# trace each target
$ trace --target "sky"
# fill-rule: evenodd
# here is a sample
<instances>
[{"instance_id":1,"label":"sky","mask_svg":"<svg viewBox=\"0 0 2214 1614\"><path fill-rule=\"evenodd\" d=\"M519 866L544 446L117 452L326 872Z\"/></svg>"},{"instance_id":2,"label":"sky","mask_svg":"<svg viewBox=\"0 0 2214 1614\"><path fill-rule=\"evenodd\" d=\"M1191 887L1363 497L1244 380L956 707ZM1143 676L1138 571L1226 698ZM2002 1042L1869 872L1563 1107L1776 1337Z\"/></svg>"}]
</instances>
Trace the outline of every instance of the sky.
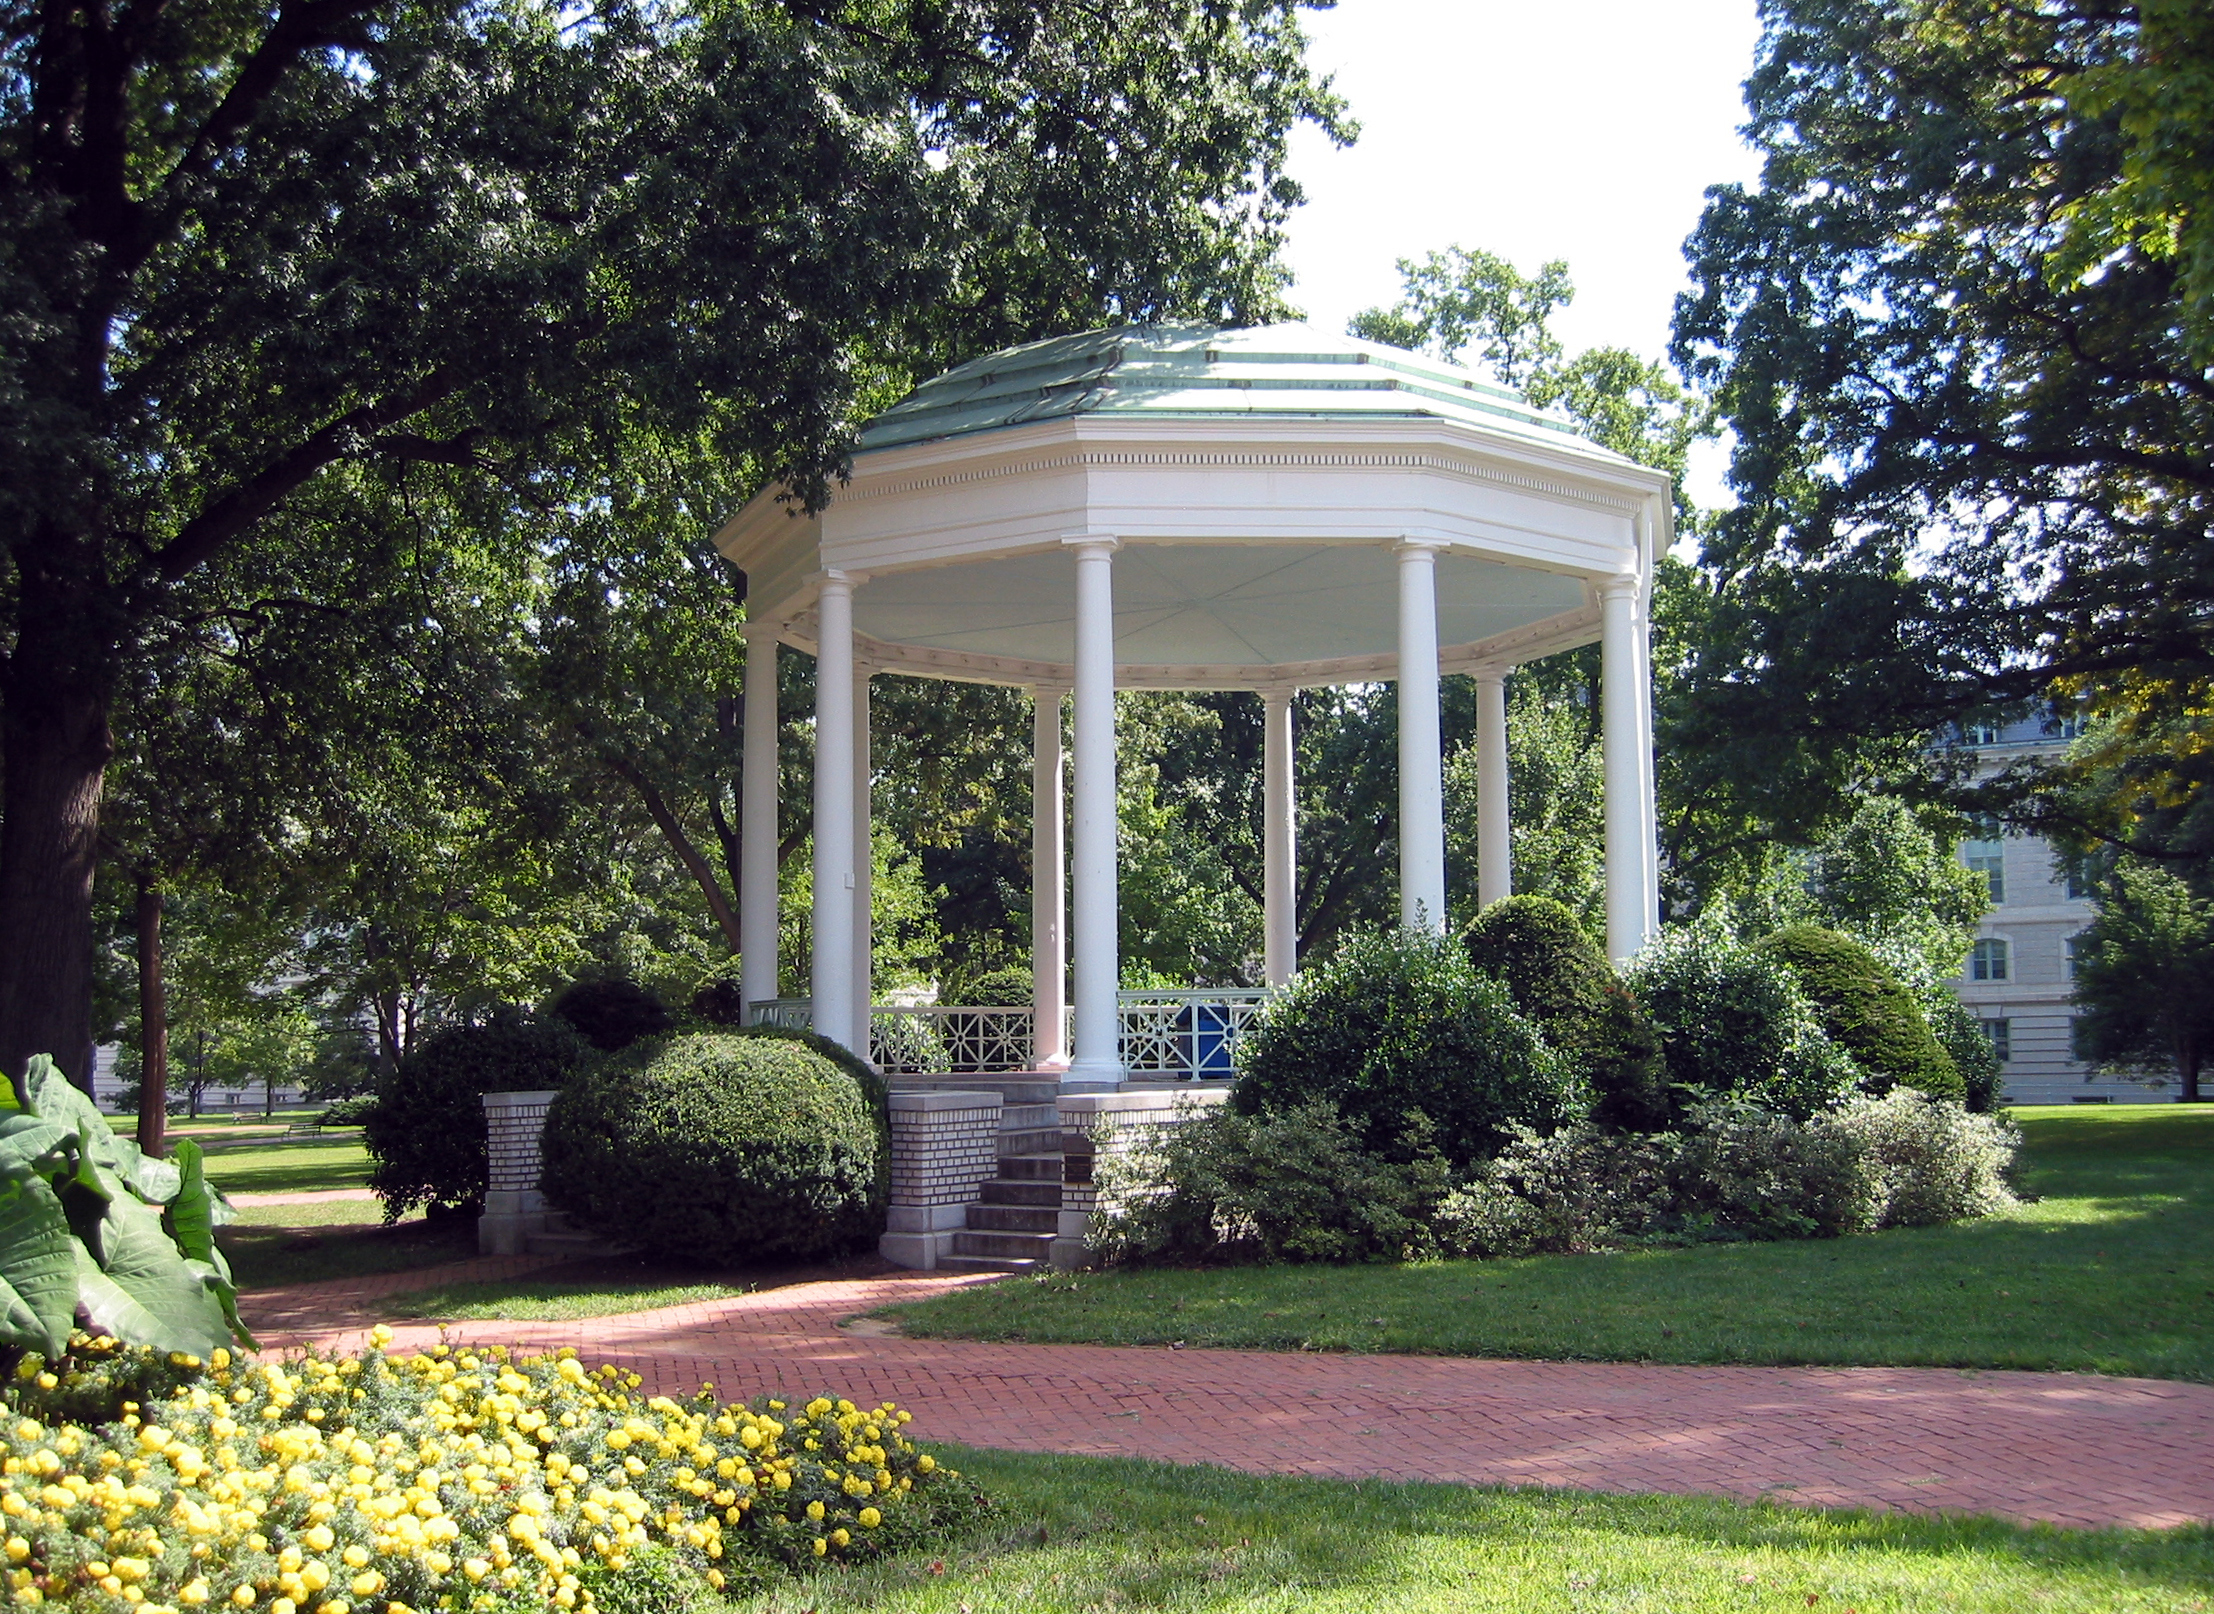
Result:
<instances>
[{"instance_id":1,"label":"sky","mask_svg":"<svg viewBox=\"0 0 2214 1614\"><path fill-rule=\"evenodd\" d=\"M1306 13L1313 66L1333 77L1363 133L1343 152L1309 128L1296 137L1290 169L1310 198L1289 220L1286 259L1295 276L1290 300L1317 323L1338 329L1358 310L1398 299L1397 260L1455 244L1496 252L1528 272L1552 257L1567 259L1578 296L1554 323L1568 350L1615 344L1657 358L1665 352L1672 299L1687 282L1681 245L1697 222L1708 185L1754 179L1758 162L1736 133L1744 117L1741 89L1758 32L1754 0L1342 0L1335 10ZM1696 463L1691 492L1704 504L1720 499L1717 451Z\"/></svg>"}]
</instances>

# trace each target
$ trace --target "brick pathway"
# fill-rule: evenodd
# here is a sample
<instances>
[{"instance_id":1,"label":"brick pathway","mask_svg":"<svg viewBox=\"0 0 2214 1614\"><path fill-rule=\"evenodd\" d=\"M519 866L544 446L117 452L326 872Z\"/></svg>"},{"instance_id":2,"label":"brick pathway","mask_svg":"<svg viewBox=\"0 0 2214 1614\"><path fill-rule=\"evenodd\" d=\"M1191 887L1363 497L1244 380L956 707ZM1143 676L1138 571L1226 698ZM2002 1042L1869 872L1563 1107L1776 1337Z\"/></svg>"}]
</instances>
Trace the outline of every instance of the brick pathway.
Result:
<instances>
[{"instance_id":1,"label":"brick pathway","mask_svg":"<svg viewBox=\"0 0 2214 1614\"><path fill-rule=\"evenodd\" d=\"M837 1326L855 1313L988 1279L913 1274L797 1284L728 1299L579 1322L457 1324L448 1338L542 1349L565 1345L640 1373L651 1391L685 1394L710 1380L724 1396L826 1391L911 1407L919 1435L988 1447L1212 1463L1257 1472L1760 1497L1814 1505L1981 1512L2066 1525L2168 1527L2214 1517L2214 1386L2072 1374L1522 1362L1429 1357L984 1344L883 1338ZM358 1345L380 1295L423 1285L513 1275L529 1257L247 1296L246 1311L270 1344ZM398 1326L395 1350L435 1342L435 1325Z\"/></svg>"}]
</instances>

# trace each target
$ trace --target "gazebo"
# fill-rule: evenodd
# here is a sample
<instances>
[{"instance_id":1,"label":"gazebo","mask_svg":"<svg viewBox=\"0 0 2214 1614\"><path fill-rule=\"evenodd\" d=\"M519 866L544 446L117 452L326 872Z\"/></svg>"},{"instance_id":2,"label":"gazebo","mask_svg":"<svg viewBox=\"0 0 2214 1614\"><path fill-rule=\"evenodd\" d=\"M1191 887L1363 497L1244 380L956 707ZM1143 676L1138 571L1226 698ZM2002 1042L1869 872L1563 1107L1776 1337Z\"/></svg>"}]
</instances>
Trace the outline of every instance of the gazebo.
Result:
<instances>
[{"instance_id":1,"label":"gazebo","mask_svg":"<svg viewBox=\"0 0 2214 1614\"><path fill-rule=\"evenodd\" d=\"M813 1025L866 1055L871 1008L869 678L887 672L1027 687L1035 698L1034 1063L1071 1092L1113 1091L1119 1083L1115 692L1118 688L1258 691L1265 705L1265 972L1278 985L1295 970L1292 693L1301 687L1397 680L1402 922L1442 928L1446 905L1439 679L1469 673L1478 686L1478 897L1486 904L1510 891L1504 675L1518 663L1597 640L1601 643L1607 950L1625 958L1658 924L1647 609L1654 563L1672 541L1669 479L1579 437L1572 426L1462 368L1300 324L1247 329L1160 325L1099 330L997 352L929 381L864 427L848 481L813 515L770 487L720 529L716 545L747 577L740 916L742 990L749 1003L777 995L777 649L785 645L816 656L811 990ZM1073 857L1065 856L1061 701L1073 695ZM1073 942L1074 1047L1062 1047L1067 942Z\"/></svg>"}]
</instances>

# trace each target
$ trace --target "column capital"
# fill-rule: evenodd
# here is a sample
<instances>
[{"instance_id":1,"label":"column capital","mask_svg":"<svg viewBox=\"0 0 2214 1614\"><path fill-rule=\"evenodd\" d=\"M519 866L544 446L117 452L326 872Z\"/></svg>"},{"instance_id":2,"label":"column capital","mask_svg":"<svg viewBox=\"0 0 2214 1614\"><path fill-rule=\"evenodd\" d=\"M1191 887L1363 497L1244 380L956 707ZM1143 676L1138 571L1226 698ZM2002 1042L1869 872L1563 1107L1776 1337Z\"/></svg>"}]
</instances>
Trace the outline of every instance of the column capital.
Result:
<instances>
[{"instance_id":1,"label":"column capital","mask_svg":"<svg viewBox=\"0 0 2214 1614\"><path fill-rule=\"evenodd\" d=\"M1412 534L1403 534L1387 545L1392 554L1404 561L1416 555L1432 557L1449 547L1449 542L1442 538Z\"/></svg>"},{"instance_id":2,"label":"column capital","mask_svg":"<svg viewBox=\"0 0 2214 1614\"><path fill-rule=\"evenodd\" d=\"M1029 686L1034 699L1041 701L1057 701L1072 692L1072 685L1053 683L1039 683Z\"/></svg>"},{"instance_id":3,"label":"column capital","mask_svg":"<svg viewBox=\"0 0 2214 1614\"><path fill-rule=\"evenodd\" d=\"M1260 686L1258 691L1262 696L1266 705L1272 706L1289 703L1299 690L1297 685L1286 683L1282 684Z\"/></svg>"},{"instance_id":4,"label":"column capital","mask_svg":"<svg viewBox=\"0 0 2214 1614\"><path fill-rule=\"evenodd\" d=\"M758 640L773 643L779 642L786 625L780 621L765 619L757 621L749 621L740 625L740 636L749 646Z\"/></svg>"},{"instance_id":5,"label":"column capital","mask_svg":"<svg viewBox=\"0 0 2214 1614\"><path fill-rule=\"evenodd\" d=\"M1635 598L1640 588L1641 580L1637 574L1624 574L1618 573L1599 579L1596 584L1597 591L1602 598Z\"/></svg>"},{"instance_id":6,"label":"column capital","mask_svg":"<svg viewBox=\"0 0 2214 1614\"><path fill-rule=\"evenodd\" d=\"M1121 548L1121 541L1116 534L1100 531L1079 531L1061 534L1060 541L1063 546L1081 553L1088 549L1097 550L1110 554Z\"/></svg>"},{"instance_id":7,"label":"column capital","mask_svg":"<svg viewBox=\"0 0 2214 1614\"><path fill-rule=\"evenodd\" d=\"M1512 664L1493 662L1479 664L1469 670L1469 674L1478 684L1497 683L1502 682L1514 669Z\"/></svg>"},{"instance_id":8,"label":"column capital","mask_svg":"<svg viewBox=\"0 0 2214 1614\"><path fill-rule=\"evenodd\" d=\"M868 580L868 573L834 568L827 568L815 574L811 580L816 584L819 591L837 589L849 592Z\"/></svg>"}]
</instances>

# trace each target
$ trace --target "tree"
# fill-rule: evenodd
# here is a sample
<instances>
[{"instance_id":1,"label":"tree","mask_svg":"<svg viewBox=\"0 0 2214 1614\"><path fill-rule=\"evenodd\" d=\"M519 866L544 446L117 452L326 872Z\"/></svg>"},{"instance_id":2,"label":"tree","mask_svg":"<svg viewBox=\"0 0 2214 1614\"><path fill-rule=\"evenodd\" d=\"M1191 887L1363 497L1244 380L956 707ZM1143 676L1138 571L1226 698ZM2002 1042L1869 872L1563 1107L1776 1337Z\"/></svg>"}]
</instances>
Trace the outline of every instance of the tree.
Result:
<instances>
[{"instance_id":1,"label":"tree","mask_svg":"<svg viewBox=\"0 0 2214 1614\"><path fill-rule=\"evenodd\" d=\"M1076 0L1007 6L787 4L596 8L587 17L527 0L286 0L265 12L176 16L148 3L27 5L6 6L0 151L0 457L0 536L12 565L0 676L0 1065L13 1075L43 1048L76 1065L89 1044L92 885L117 683L135 645L226 565L235 589L291 502L348 471L446 466L495 512L535 512L542 477L610 464L626 431L823 499L860 400L886 376L1081 311L1248 316L1277 307L1276 229L1298 192L1282 174L1288 129L1309 118L1342 135L1336 101L1307 74L1293 0L1141 0L1109 10Z\"/></svg>"},{"instance_id":2,"label":"tree","mask_svg":"<svg viewBox=\"0 0 2214 1614\"><path fill-rule=\"evenodd\" d=\"M2161 868L2125 862L2114 870L2103 891L2076 968L2074 998L2081 1011L2075 1022L2080 1053L2101 1062L2151 1068L2171 1063L2181 1078L2181 1098L2198 1102L2200 1069L2214 1041L2214 902L2197 895L2177 876Z\"/></svg>"},{"instance_id":3,"label":"tree","mask_svg":"<svg viewBox=\"0 0 2214 1614\"><path fill-rule=\"evenodd\" d=\"M1716 187L1690 246L1695 287L1677 303L1674 353L1688 375L1710 388L1736 439L1730 476L1740 498L1705 541L1715 592L1675 742L1731 762L1728 784L1774 821L1806 820L1808 801L1888 766L1897 787L1931 794L1962 785L1903 762L1962 719L2059 695L2093 705L2132 685L2150 710L2206 709L2214 643L2214 400L2203 330L2214 161L2204 114L2214 38L2204 7L2180 3L2015 5L2009 0L1776 0L1747 87L1751 137L1766 155L1759 187ZM2033 772L1984 782L1985 805L2014 805L2043 787Z\"/></svg>"}]
</instances>

